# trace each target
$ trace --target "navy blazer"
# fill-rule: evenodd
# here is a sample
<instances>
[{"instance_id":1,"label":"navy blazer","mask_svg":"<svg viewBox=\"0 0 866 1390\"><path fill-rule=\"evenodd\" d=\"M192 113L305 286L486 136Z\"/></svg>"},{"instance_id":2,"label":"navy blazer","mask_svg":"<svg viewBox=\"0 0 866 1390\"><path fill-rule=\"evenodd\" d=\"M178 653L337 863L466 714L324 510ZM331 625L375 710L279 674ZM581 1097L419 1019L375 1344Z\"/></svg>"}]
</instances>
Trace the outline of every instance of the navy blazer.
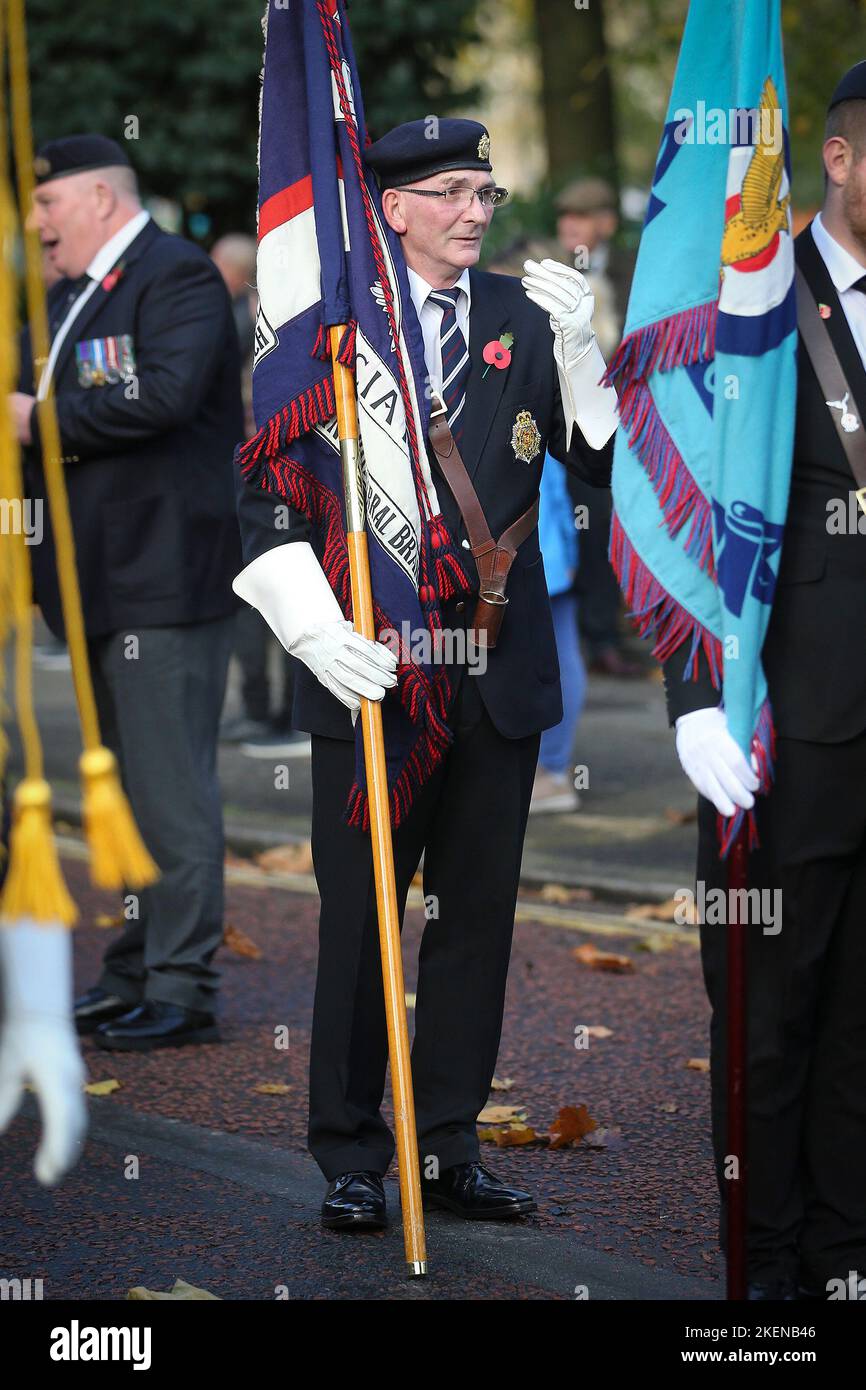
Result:
<instances>
[{"instance_id":1,"label":"navy blazer","mask_svg":"<svg viewBox=\"0 0 866 1390\"><path fill-rule=\"evenodd\" d=\"M122 273L112 288L98 286L69 329L55 364L54 386L87 635L98 637L124 628L191 623L227 615L238 606L230 585L242 562L235 504L232 459L243 432L239 349L230 298L219 272L202 248L162 230L151 219L121 255ZM76 357L85 355L87 341L130 334L134 359L134 380L87 386ZM46 501L44 541L30 548L36 600L55 635L64 635L53 541ZM34 444L24 459L28 493L33 499L46 498L37 415L33 410ZM35 393L29 333L22 334L22 390ZM71 288L65 277L49 291L49 314L63 304Z\"/></svg>"},{"instance_id":2,"label":"navy blazer","mask_svg":"<svg viewBox=\"0 0 866 1390\"><path fill-rule=\"evenodd\" d=\"M575 424L570 451L565 448L565 428L548 315L526 297L518 278L470 269L471 301L469 332L470 372L468 379L461 452L494 537L498 537L537 498L546 448L587 483L608 488L612 461L612 439L598 452L589 447ZM558 658L537 527L519 548L507 581L508 602L497 647L489 653L486 672L474 677L491 720L503 736L516 738L538 733L562 720ZM238 477L238 504L245 564L278 544L309 539L321 560L321 544L297 512L284 530L284 503ZM352 738L350 713L298 662L293 717L296 728L325 736ZM541 434L539 453L530 464L517 459L510 439L519 411L529 411ZM458 544L467 534L460 512L432 451L427 449L442 512ZM507 330L514 335L511 364L505 369L491 368L484 377L483 347ZM469 627L475 606L472 596L443 603L444 628ZM478 580L471 554L461 548L464 565L477 590Z\"/></svg>"}]
</instances>

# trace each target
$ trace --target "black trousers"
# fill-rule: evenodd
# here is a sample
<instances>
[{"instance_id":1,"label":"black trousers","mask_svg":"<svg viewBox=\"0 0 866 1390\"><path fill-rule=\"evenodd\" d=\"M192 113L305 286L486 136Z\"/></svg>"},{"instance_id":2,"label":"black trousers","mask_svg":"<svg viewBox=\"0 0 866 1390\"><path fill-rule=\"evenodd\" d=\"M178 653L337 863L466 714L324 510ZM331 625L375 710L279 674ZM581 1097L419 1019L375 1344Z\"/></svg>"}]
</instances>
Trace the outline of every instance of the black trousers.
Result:
<instances>
[{"instance_id":1,"label":"black trousers","mask_svg":"<svg viewBox=\"0 0 866 1390\"><path fill-rule=\"evenodd\" d=\"M782 738L778 740L775 786L769 798L759 798L758 823L762 847L749 856L749 887L781 891L781 931L751 920L748 935L748 1242L750 1278L763 1279L790 1276L821 1291L829 1278L847 1278L850 1269L866 1276L866 791L866 733L841 744L819 744ZM725 1207L722 1177L726 1144L726 926L701 926L703 972L712 1007L711 1056L713 1143L722 1199L721 1232L724 1249ZM709 886L726 888L726 870L717 857L714 807L700 798L698 876Z\"/></svg>"},{"instance_id":2,"label":"black trousers","mask_svg":"<svg viewBox=\"0 0 866 1390\"><path fill-rule=\"evenodd\" d=\"M424 851L424 891L429 911L420 949L412 1063L421 1171L478 1159L476 1118L488 1099L499 1045L522 850L540 735L510 741L498 734L485 712L474 677L463 674L455 700L453 744L393 838L398 902L402 920L408 888ZM394 1153L394 1138L380 1114L387 1063L387 1039L370 837L345 825L343 815L354 772L354 745L349 741L312 736L312 851L321 900L318 967L311 1043L309 1148L328 1180L355 1169L386 1173Z\"/></svg>"}]
</instances>

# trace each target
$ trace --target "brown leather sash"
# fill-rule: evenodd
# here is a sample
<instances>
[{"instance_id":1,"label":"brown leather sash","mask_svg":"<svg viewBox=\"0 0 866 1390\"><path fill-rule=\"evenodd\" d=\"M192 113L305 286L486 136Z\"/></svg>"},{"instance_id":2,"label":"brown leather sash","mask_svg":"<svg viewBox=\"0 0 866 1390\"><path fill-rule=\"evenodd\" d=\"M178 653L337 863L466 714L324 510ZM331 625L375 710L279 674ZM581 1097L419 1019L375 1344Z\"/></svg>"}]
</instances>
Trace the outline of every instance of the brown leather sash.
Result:
<instances>
[{"instance_id":1,"label":"brown leather sash","mask_svg":"<svg viewBox=\"0 0 866 1390\"><path fill-rule=\"evenodd\" d=\"M444 407L438 397L434 396L429 429L429 441L457 503L466 526L479 577L479 594L471 628L476 646L491 649L495 647L508 598L505 594L506 580L518 547L534 530L538 520L539 502L537 498L530 508L502 533L498 541L493 540L478 497L449 427Z\"/></svg>"},{"instance_id":2,"label":"brown leather sash","mask_svg":"<svg viewBox=\"0 0 866 1390\"><path fill-rule=\"evenodd\" d=\"M818 311L814 297L799 266L796 272L796 287L798 327L826 402L830 409L839 438L858 488L855 495L862 510L866 514L866 435L849 385L829 332Z\"/></svg>"}]
</instances>

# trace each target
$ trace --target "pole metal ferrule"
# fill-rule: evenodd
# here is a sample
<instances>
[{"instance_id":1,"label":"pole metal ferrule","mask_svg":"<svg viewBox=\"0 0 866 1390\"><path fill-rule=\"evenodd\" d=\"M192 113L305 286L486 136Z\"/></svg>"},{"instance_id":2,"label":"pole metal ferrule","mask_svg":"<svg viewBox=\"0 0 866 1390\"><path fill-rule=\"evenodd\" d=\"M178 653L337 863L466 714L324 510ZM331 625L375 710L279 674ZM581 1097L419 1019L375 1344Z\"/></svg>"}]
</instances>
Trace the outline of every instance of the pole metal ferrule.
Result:
<instances>
[{"instance_id":1,"label":"pole metal ferrule","mask_svg":"<svg viewBox=\"0 0 866 1390\"><path fill-rule=\"evenodd\" d=\"M359 442L356 438L344 438L339 441L343 478L347 531L352 532L364 531L365 519L365 501L363 481L363 470L360 457Z\"/></svg>"},{"instance_id":2,"label":"pole metal ferrule","mask_svg":"<svg viewBox=\"0 0 866 1390\"><path fill-rule=\"evenodd\" d=\"M427 1275L427 1262L426 1261L415 1261L407 1263L407 1267L408 1277L419 1277Z\"/></svg>"}]
</instances>

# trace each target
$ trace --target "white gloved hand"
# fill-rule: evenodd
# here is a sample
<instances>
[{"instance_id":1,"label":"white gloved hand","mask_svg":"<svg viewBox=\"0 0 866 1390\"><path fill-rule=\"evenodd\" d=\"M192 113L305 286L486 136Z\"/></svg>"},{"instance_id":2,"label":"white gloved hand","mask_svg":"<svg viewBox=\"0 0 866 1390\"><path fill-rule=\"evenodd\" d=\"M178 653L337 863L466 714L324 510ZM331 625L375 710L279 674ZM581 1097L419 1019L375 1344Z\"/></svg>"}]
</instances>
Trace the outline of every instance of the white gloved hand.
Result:
<instances>
[{"instance_id":1,"label":"white gloved hand","mask_svg":"<svg viewBox=\"0 0 866 1390\"><path fill-rule=\"evenodd\" d=\"M576 270L550 259L540 261L526 260L524 264L525 274L521 282L527 297L548 313L554 340L554 351L566 428L566 447L570 447L574 424L578 423L586 441L595 450L602 448L617 427L617 397L614 388L598 384L607 367L592 328L594 296L584 276Z\"/></svg>"},{"instance_id":2,"label":"white gloved hand","mask_svg":"<svg viewBox=\"0 0 866 1390\"><path fill-rule=\"evenodd\" d=\"M370 640L354 631L352 624L345 618L308 541L279 544L250 563L233 581L233 590L261 613L285 649L304 663L318 679L354 716L360 709L361 697L379 702L397 681L395 654L382 643Z\"/></svg>"},{"instance_id":3,"label":"white gloved hand","mask_svg":"<svg viewBox=\"0 0 866 1390\"><path fill-rule=\"evenodd\" d=\"M738 808L751 809L754 804L754 794L759 785L753 756L751 766L729 731L725 712L719 706L697 710L681 716L675 722L677 752L683 769L699 793L708 798L723 816L732 816Z\"/></svg>"},{"instance_id":4,"label":"white gloved hand","mask_svg":"<svg viewBox=\"0 0 866 1390\"><path fill-rule=\"evenodd\" d=\"M61 924L24 921L0 924L0 967L2 971L5 1015L0 1045L0 1134L4 1131L20 1105L25 1083L31 1083L36 1093L42 1117L42 1136L34 1161L34 1174L42 1185L55 1185L77 1159L87 1126L87 1111L83 1088L87 1073L80 1052L72 1014L71 999L72 991L71 932Z\"/></svg>"},{"instance_id":5,"label":"white gloved hand","mask_svg":"<svg viewBox=\"0 0 866 1390\"><path fill-rule=\"evenodd\" d=\"M554 352L558 363L566 368L588 353L595 337L592 325L592 316L595 304L594 296L585 278L579 271L548 258L539 262L528 260L524 262L525 274L521 282L527 297L548 312L554 337Z\"/></svg>"}]
</instances>

